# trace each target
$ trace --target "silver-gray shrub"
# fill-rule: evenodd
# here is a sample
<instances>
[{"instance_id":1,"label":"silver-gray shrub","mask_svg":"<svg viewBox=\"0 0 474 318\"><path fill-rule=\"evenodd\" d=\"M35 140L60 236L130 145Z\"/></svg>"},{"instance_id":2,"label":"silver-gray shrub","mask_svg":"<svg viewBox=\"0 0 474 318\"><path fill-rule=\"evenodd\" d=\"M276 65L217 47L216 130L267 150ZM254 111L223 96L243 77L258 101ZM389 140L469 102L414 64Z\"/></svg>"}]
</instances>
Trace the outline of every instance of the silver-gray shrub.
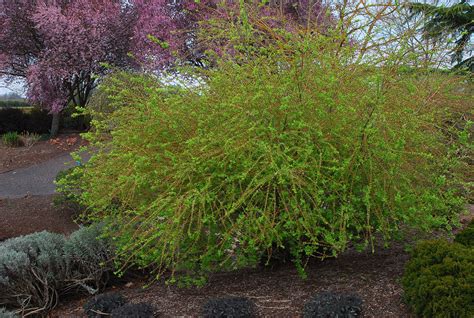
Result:
<instances>
[{"instance_id":1,"label":"silver-gray shrub","mask_svg":"<svg viewBox=\"0 0 474 318\"><path fill-rule=\"evenodd\" d=\"M67 262L67 273L68 283L66 288L83 288L90 293L95 293L102 288L108 279L109 273L113 268L111 260L113 256L113 251L109 243L104 239L100 238L102 227L99 223L88 227L84 227L73 233L66 242L64 248L65 258Z\"/></svg>"},{"instance_id":2,"label":"silver-gray shrub","mask_svg":"<svg viewBox=\"0 0 474 318\"><path fill-rule=\"evenodd\" d=\"M13 312L8 310L4 308L0 308L0 318L19 318L19 316Z\"/></svg>"},{"instance_id":3,"label":"silver-gray shrub","mask_svg":"<svg viewBox=\"0 0 474 318\"><path fill-rule=\"evenodd\" d=\"M57 292L60 288L66 273L66 264L63 254L65 239L62 235L45 232L40 232L33 234L10 239L0 245L0 305L17 306L27 313L34 313L43 311L48 309L54 307L57 301Z\"/></svg>"},{"instance_id":4,"label":"silver-gray shrub","mask_svg":"<svg viewBox=\"0 0 474 318\"><path fill-rule=\"evenodd\" d=\"M60 295L70 292L86 291L90 293L94 293L104 286L109 272L112 268L111 262L112 250L106 242L98 237L100 233L100 226L84 227L75 232L68 238L62 235L45 232L41 232L10 239L0 244L0 306L20 308L22 314L37 315L42 315L55 306Z\"/></svg>"}]
</instances>

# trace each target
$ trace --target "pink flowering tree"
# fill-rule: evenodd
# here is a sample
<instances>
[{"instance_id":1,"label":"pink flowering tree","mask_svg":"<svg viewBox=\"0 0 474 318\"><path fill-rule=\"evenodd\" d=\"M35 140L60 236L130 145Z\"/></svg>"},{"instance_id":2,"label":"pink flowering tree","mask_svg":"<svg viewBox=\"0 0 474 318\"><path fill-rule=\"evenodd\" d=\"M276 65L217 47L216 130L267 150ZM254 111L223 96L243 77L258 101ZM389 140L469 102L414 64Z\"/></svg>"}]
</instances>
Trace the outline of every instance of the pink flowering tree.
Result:
<instances>
[{"instance_id":1,"label":"pink flowering tree","mask_svg":"<svg viewBox=\"0 0 474 318\"><path fill-rule=\"evenodd\" d=\"M0 0L0 74L9 78L24 78L28 86L27 97L34 104L49 110L53 115L52 136L57 133L60 113L69 103L84 107L101 77L105 75L110 67L131 69L137 67L139 61L154 59L156 67L170 62L170 49L150 43L147 39L148 34L166 43L172 43L168 31L172 28L171 19L168 9L161 0L137 0L133 7L117 0Z\"/></svg>"},{"instance_id":2,"label":"pink flowering tree","mask_svg":"<svg viewBox=\"0 0 474 318\"><path fill-rule=\"evenodd\" d=\"M254 0L225 0L140 0L0 0L0 76L25 79L28 86L27 96L32 103L50 111L53 115L52 136L57 133L60 113L68 105L86 106L93 90L110 68L133 69L146 66L155 70L169 67L177 62L190 61L199 66L208 65L204 52L209 49L220 50L219 45L227 45L220 40L200 42L197 37L199 30L206 27L206 22L214 20L232 20L242 15L242 6L249 10L250 19L264 18L265 27L284 27L291 31L299 26L311 26L323 21L326 8L320 0L272 0L268 1Z\"/></svg>"}]
</instances>

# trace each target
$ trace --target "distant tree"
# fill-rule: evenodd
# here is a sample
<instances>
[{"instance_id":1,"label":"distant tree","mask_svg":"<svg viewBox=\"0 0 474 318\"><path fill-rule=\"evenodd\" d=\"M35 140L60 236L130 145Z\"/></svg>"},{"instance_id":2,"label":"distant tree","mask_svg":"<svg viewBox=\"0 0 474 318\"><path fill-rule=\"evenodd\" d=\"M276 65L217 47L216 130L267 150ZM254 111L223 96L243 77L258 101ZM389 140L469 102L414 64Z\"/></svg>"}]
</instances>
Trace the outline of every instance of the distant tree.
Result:
<instances>
[{"instance_id":1,"label":"distant tree","mask_svg":"<svg viewBox=\"0 0 474 318\"><path fill-rule=\"evenodd\" d=\"M57 134L60 113L70 103L82 107L86 106L93 90L110 68L131 69L149 65L155 70L186 61L199 66L205 65L205 51L212 45L212 41L204 41L204 45L197 40L197 31L205 22L217 17L233 21L242 17L239 11L244 4L254 9L250 13L265 17L267 25L261 25L257 33L274 26L292 28L296 25L308 27L324 19L327 7L322 4L322 0L276 0L266 1L256 0L240 1L201 0L0 0L0 76L25 79L27 84L27 97L31 103L49 110L53 115L52 135ZM217 40L218 46L223 44Z\"/></svg>"},{"instance_id":2,"label":"distant tree","mask_svg":"<svg viewBox=\"0 0 474 318\"><path fill-rule=\"evenodd\" d=\"M456 38L452 58L457 67L468 67L472 72L474 69L474 56L463 57L471 54L470 50L471 37L474 31L474 6L470 4L467 0L462 0L455 4L450 6L439 5L439 6L423 3L410 3L409 7L415 15L424 14L428 19L424 26L425 37L439 38L448 34L452 35Z\"/></svg>"},{"instance_id":3,"label":"distant tree","mask_svg":"<svg viewBox=\"0 0 474 318\"><path fill-rule=\"evenodd\" d=\"M153 55L157 64L163 65L170 60L171 52L146 40L146 36L150 35L164 42L174 44L171 38L173 25L171 13L165 11L171 9L165 5L165 0L136 0L133 5L127 5L118 0L4 0L0 0L0 74L12 78L18 77L26 79L28 87L27 96L32 103L49 110L53 115L52 135L57 134L60 112L70 103L82 107L86 105L93 90L102 76L107 73L109 67L126 68L134 68L141 61Z\"/></svg>"}]
</instances>

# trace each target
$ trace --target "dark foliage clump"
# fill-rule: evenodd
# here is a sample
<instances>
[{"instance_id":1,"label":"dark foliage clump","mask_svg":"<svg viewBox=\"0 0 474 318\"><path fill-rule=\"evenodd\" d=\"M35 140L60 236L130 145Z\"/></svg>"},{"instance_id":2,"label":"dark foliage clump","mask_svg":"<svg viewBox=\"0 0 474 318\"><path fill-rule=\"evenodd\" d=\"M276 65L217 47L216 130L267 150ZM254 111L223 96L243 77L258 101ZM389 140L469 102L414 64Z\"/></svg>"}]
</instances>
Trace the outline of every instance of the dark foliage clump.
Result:
<instances>
[{"instance_id":1,"label":"dark foliage clump","mask_svg":"<svg viewBox=\"0 0 474 318\"><path fill-rule=\"evenodd\" d=\"M420 242L412 252L412 257L406 267L402 282L405 300L418 317L442 318L446 317L471 318L474 311L474 249L457 243L451 243L444 240L435 240Z\"/></svg>"},{"instance_id":2,"label":"dark foliage clump","mask_svg":"<svg viewBox=\"0 0 474 318\"><path fill-rule=\"evenodd\" d=\"M50 131L52 120L52 115L45 110L37 108L27 108L23 109L19 108L0 108L0 134L11 132L16 132L20 133L25 132L43 134L47 133ZM61 115L60 125L61 129L76 131L76 130L83 131L87 130L90 125L90 119L86 116L73 116L73 111L68 108Z\"/></svg>"},{"instance_id":3,"label":"dark foliage clump","mask_svg":"<svg viewBox=\"0 0 474 318\"><path fill-rule=\"evenodd\" d=\"M66 107L61 113L60 125L61 129L65 130L80 131L87 131L90 127L90 120L89 116L82 115L76 114L75 107L71 106Z\"/></svg>"},{"instance_id":4,"label":"dark foliage clump","mask_svg":"<svg viewBox=\"0 0 474 318\"><path fill-rule=\"evenodd\" d=\"M305 318L345 318L360 317L362 310L362 305L363 301L356 295L327 292L316 294L309 302L305 304L303 316Z\"/></svg>"},{"instance_id":5,"label":"dark foliage clump","mask_svg":"<svg viewBox=\"0 0 474 318\"><path fill-rule=\"evenodd\" d=\"M17 132L19 133L24 132L37 133L39 134L44 133L48 133L49 129L50 129L52 117L46 111L34 108L27 111L21 109L15 108L4 108L0 110L0 134L11 132Z\"/></svg>"},{"instance_id":6,"label":"dark foliage clump","mask_svg":"<svg viewBox=\"0 0 474 318\"><path fill-rule=\"evenodd\" d=\"M204 305L203 310L203 316L209 318L242 317L255 317L255 307L253 303L249 300L245 298L232 297L230 298L225 298L211 299Z\"/></svg>"},{"instance_id":7,"label":"dark foliage clump","mask_svg":"<svg viewBox=\"0 0 474 318\"><path fill-rule=\"evenodd\" d=\"M152 306L148 304L142 303L137 304L127 304L117 308L113 310L111 314L112 318L152 318L157 316L153 314L154 311Z\"/></svg>"},{"instance_id":8,"label":"dark foliage clump","mask_svg":"<svg viewBox=\"0 0 474 318\"><path fill-rule=\"evenodd\" d=\"M474 245L474 221L471 221L470 223L464 230L457 234L454 241L465 246L469 247L473 247Z\"/></svg>"},{"instance_id":9,"label":"dark foliage clump","mask_svg":"<svg viewBox=\"0 0 474 318\"><path fill-rule=\"evenodd\" d=\"M84 306L84 311L89 318L93 318L109 316L112 312L114 310L126 304L126 300L120 293L107 293L95 296L87 302Z\"/></svg>"}]
</instances>

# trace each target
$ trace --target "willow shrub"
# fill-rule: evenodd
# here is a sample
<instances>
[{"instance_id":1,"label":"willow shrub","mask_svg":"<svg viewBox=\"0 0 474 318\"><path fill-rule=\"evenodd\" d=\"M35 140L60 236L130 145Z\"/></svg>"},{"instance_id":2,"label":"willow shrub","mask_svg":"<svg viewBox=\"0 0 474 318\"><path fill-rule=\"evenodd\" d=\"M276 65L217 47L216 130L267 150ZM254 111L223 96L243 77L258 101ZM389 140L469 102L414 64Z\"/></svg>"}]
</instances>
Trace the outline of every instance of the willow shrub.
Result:
<instances>
[{"instance_id":1,"label":"willow shrub","mask_svg":"<svg viewBox=\"0 0 474 318\"><path fill-rule=\"evenodd\" d=\"M87 135L95 154L81 173L81 202L90 208L84 217L109 221L109 235L114 238L123 265L153 266L159 274L166 270L176 273L195 274L253 266L279 249L287 250L303 275L305 260L311 256L335 256L344 251L350 242L368 246L377 238L390 241L403 225L425 230L437 227L450 228L465 202L458 193L464 189L457 176L462 163L454 154L460 148L447 142L442 126L452 106L459 102L459 78L445 74L401 71L395 67L377 67L351 62L353 52L330 41L316 37L269 46L244 63L222 59L217 68L199 74L202 84L185 89L174 89L148 76L119 74L102 86L111 104L106 113L92 110L94 129Z\"/></svg>"}]
</instances>

